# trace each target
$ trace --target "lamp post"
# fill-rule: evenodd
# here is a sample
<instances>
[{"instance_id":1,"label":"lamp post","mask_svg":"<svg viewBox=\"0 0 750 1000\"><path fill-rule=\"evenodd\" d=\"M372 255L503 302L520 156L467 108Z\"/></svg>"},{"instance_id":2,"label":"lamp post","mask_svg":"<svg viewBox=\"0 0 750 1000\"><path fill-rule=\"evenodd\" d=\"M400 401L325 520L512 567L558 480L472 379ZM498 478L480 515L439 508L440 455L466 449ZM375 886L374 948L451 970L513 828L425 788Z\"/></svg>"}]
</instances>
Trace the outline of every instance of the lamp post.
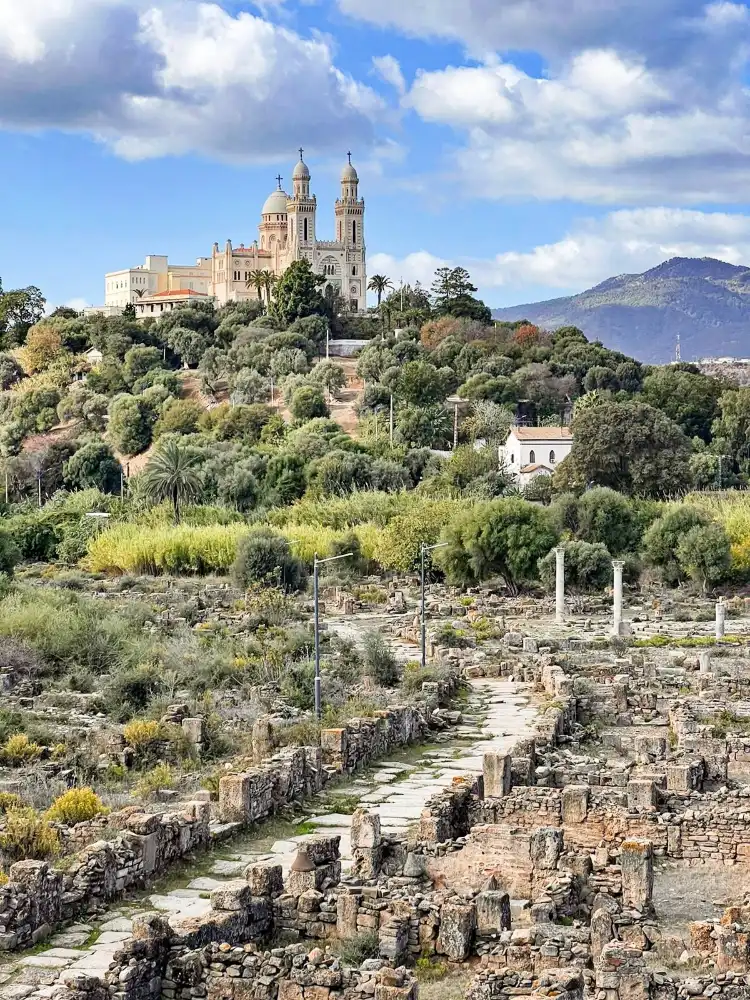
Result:
<instances>
[{"instance_id":1,"label":"lamp post","mask_svg":"<svg viewBox=\"0 0 750 1000\"><path fill-rule=\"evenodd\" d=\"M320 719L322 715L321 688L320 663L320 638L319 615L319 566L328 563L350 557L354 554L350 552L341 555L323 559L319 559L316 552L314 556L314 637L315 659L314 701L316 718Z\"/></svg>"},{"instance_id":2,"label":"lamp post","mask_svg":"<svg viewBox=\"0 0 750 1000\"><path fill-rule=\"evenodd\" d=\"M421 620L421 667L424 669L426 665L426 622L425 599L425 585L426 553L445 547L449 544L446 542L429 546L425 543L422 543L421 550L421 612L420 616Z\"/></svg>"}]
</instances>

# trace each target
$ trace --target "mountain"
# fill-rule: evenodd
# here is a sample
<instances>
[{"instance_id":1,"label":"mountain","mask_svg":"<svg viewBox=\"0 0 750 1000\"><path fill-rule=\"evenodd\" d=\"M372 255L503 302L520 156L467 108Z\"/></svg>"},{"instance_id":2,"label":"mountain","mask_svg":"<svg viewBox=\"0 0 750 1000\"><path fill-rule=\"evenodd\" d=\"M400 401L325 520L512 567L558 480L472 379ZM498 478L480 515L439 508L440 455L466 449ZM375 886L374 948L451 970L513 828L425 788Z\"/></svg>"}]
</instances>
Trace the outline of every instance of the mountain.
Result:
<instances>
[{"instance_id":1,"label":"mountain","mask_svg":"<svg viewBox=\"0 0 750 1000\"><path fill-rule=\"evenodd\" d=\"M495 310L494 319L507 321L524 319L550 330L569 324L581 328L590 340L600 340L607 346L649 363L664 363L674 358L677 335L681 336L682 360L691 360L702 357L732 356L745 357L750 356L750 269L710 258L698 259L675 257L642 274L626 274L611 278L578 295Z\"/></svg>"}]
</instances>

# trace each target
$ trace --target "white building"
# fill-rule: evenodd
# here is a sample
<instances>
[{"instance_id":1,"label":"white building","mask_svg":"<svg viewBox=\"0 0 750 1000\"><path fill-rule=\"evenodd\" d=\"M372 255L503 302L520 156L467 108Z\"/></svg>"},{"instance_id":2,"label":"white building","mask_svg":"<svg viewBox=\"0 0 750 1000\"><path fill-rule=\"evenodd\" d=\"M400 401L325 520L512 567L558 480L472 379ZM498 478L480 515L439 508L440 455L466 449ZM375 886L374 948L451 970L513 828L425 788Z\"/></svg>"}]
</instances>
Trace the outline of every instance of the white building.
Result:
<instances>
[{"instance_id":1,"label":"white building","mask_svg":"<svg viewBox=\"0 0 750 1000\"><path fill-rule=\"evenodd\" d=\"M499 448L499 457L501 466L505 466L520 485L525 485L540 475L552 475L557 465L571 453L573 437L570 427L524 427L516 426L511 429L504 445Z\"/></svg>"},{"instance_id":2,"label":"white building","mask_svg":"<svg viewBox=\"0 0 750 1000\"><path fill-rule=\"evenodd\" d=\"M260 272L268 272L277 279L294 260L307 259L315 273L325 277L325 284L338 290L350 311L364 311L366 307L367 283L364 220L365 205L358 193L359 177L349 158L342 171L340 195L333 207L334 241L318 240L317 199L311 192L311 176L300 149L300 158L293 170L291 196L281 188L282 177L277 178L278 187L270 194L262 208L257 238L248 247L242 243L236 247L228 240L222 249L215 243L210 257L198 258L195 265L171 265L166 256L150 255L142 266L109 273L105 277L105 312L120 311L130 303L135 304L138 316L148 316L164 310L150 310L151 305L167 304L165 293L192 292L214 297L219 306L231 301L266 298L269 290L255 287L253 276Z\"/></svg>"},{"instance_id":3,"label":"white building","mask_svg":"<svg viewBox=\"0 0 750 1000\"><path fill-rule=\"evenodd\" d=\"M139 300L135 303L136 317L140 318L152 317L156 318L160 315L171 310L180 305L191 304L209 299L209 293L190 289L172 290L168 290L154 293Z\"/></svg>"}]
</instances>

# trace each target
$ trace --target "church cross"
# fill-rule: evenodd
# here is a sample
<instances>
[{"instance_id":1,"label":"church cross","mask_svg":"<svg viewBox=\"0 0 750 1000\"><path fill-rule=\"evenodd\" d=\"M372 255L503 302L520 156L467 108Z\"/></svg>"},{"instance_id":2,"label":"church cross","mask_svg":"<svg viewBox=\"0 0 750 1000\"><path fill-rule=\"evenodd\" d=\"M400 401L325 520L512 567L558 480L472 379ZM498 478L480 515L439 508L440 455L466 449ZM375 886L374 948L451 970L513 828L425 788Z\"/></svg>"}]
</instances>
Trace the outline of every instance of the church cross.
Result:
<instances>
[{"instance_id":1,"label":"church cross","mask_svg":"<svg viewBox=\"0 0 750 1000\"><path fill-rule=\"evenodd\" d=\"M300 156L300 160L304 159L303 158L304 148L300 147L299 150Z\"/></svg>"},{"instance_id":2,"label":"church cross","mask_svg":"<svg viewBox=\"0 0 750 1000\"><path fill-rule=\"evenodd\" d=\"M347 154L349 163L351 166L351 160L352 154L350 150Z\"/></svg>"},{"instance_id":3,"label":"church cross","mask_svg":"<svg viewBox=\"0 0 750 1000\"><path fill-rule=\"evenodd\" d=\"M282 191L282 182L283 178L281 175L277 175L276 179L278 184L278 189Z\"/></svg>"}]
</instances>

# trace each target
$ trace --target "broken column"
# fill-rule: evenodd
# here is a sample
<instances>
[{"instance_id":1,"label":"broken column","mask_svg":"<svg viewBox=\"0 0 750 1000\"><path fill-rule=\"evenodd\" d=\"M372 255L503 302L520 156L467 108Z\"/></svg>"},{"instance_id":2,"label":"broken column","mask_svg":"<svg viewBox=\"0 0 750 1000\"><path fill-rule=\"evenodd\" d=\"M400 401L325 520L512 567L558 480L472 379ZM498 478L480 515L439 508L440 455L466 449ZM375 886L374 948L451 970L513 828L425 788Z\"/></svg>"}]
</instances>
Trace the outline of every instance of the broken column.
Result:
<instances>
[{"instance_id":1,"label":"broken column","mask_svg":"<svg viewBox=\"0 0 750 1000\"><path fill-rule=\"evenodd\" d=\"M382 840L379 814L362 809L357 809L352 816L351 827L351 841L353 864L353 872L360 877L366 879L376 878L380 872L382 848Z\"/></svg>"},{"instance_id":2,"label":"broken column","mask_svg":"<svg viewBox=\"0 0 750 1000\"><path fill-rule=\"evenodd\" d=\"M450 901L445 903L442 908L440 926L437 943L437 950L439 954L444 954L451 962L463 962L467 960L472 951L476 930L476 920L477 912L474 903L461 904Z\"/></svg>"},{"instance_id":3,"label":"broken column","mask_svg":"<svg viewBox=\"0 0 750 1000\"><path fill-rule=\"evenodd\" d=\"M507 892L501 890L496 879L493 875L475 899L477 912L477 933L481 936L488 936L495 935L507 930L511 930L511 913L510 898Z\"/></svg>"},{"instance_id":4,"label":"broken column","mask_svg":"<svg viewBox=\"0 0 750 1000\"><path fill-rule=\"evenodd\" d=\"M621 850L620 861L622 876L622 885L623 905L628 908L633 908L643 912L650 910L653 890L653 846L651 841L632 839L623 842Z\"/></svg>"},{"instance_id":5,"label":"broken column","mask_svg":"<svg viewBox=\"0 0 750 1000\"><path fill-rule=\"evenodd\" d=\"M716 603L715 616L715 634L717 639L721 639L724 638L725 630L726 606L723 599L721 599Z\"/></svg>"},{"instance_id":6,"label":"broken column","mask_svg":"<svg viewBox=\"0 0 750 1000\"><path fill-rule=\"evenodd\" d=\"M711 673L711 660L710 653L704 651L698 654L699 668L699 673L703 675Z\"/></svg>"},{"instance_id":7,"label":"broken column","mask_svg":"<svg viewBox=\"0 0 750 1000\"><path fill-rule=\"evenodd\" d=\"M556 563L556 622L561 625L565 620L565 548L560 546L555 549Z\"/></svg>"},{"instance_id":8,"label":"broken column","mask_svg":"<svg viewBox=\"0 0 750 1000\"><path fill-rule=\"evenodd\" d=\"M484 786L484 798L502 798L510 792L511 787L512 761L510 755L497 753L485 753L483 760Z\"/></svg>"},{"instance_id":9,"label":"broken column","mask_svg":"<svg viewBox=\"0 0 750 1000\"><path fill-rule=\"evenodd\" d=\"M268 757L272 756L274 750L273 727L269 716L261 716L255 722L252 729L252 744L253 758L255 763L260 763Z\"/></svg>"},{"instance_id":10,"label":"broken column","mask_svg":"<svg viewBox=\"0 0 750 1000\"><path fill-rule=\"evenodd\" d=\"M614 601L614 606L613 635L619 636L623 633L622 620L623 582L623 572L624 562L620 560L613 561L614 581L613 597Z\"/></svg>"}]
</instances>

